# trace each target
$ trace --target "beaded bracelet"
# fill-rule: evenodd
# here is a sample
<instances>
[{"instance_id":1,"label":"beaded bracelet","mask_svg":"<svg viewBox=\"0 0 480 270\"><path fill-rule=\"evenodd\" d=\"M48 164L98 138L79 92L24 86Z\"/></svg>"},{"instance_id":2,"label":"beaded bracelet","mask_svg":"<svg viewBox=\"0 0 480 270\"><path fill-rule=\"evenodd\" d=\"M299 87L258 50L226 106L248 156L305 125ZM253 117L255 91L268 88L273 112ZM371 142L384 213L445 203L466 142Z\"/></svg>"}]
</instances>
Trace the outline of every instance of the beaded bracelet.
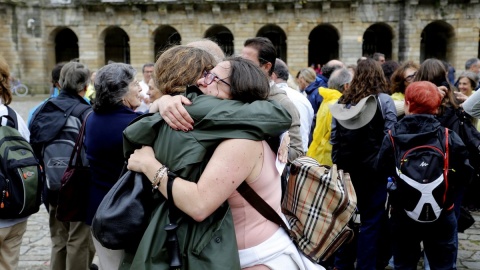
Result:
<instances>
[{"instance_id":1,"label":"beaded bracelet","mask_svg":"<svg viewBox=\"0 0 480 270\"><path fill-rule=\"evenodd\" d=\"M161 181L168 171L168 168L164 165L162 165L156 172L152 182L152 189L155 190L159 188L161 184Z\"/></svg>"}]
</instances>

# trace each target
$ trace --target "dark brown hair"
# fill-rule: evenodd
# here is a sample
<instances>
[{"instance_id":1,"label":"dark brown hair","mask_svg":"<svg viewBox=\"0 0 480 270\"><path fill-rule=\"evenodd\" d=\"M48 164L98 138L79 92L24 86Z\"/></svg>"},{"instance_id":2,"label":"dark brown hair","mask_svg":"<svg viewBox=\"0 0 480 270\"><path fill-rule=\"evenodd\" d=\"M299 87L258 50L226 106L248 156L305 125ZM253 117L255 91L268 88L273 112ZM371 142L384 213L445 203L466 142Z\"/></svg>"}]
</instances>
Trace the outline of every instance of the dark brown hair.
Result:
<instances>
[{"instance_id":1,"label":"dark brown hair","mask_svg":"<svg viewBox=\"0 0 480 270\"><path fill-rule=\"evenodd\" d=\"M231 93L233 100L238 100L249 103L258 100L266 100L269 94L270 88L268 79L264 72L256 65L252 62L246 59L239 57L232 57L225 60L229 62L231 67L230 75Z\"/></svg>"},{"instance_id":2,"label":"dark brown hair","mask_svg":"<svg viewBox=\"0 0 480 270\"><path fill-rule=\"evenodd\" d=\"M453 93L455 89L449 82L447 78L447 72L444 65L441 60L431 58L425 60L421 65L414 78L414 81L428 81L434 84L438 87L443 86L447 87L448 90L446 94L443 99L442 107L446 106L450 106L456 109L459 107L458 103ZM441 108L440 113L441 115L444 111L444 108Z\"/></svg>"},{"instance_id":3,"label":"dark brown hair","mask_svg":"<svg viewBox=\"0 0 480 270\"><path fill-rule=\"evenodd\" d=\"M390 89L392 94L395 93L405 93L406 86L405 85L405 75L406 70L410 68L418 70L420 66L416 63L412 61L408 61L403 63L402 63L399 68L395 70L391 77L391 85Z\"/></svg>"},{"instance_id":4,"label":"dark brown hair","mask_svg":"<svg viewBox=\"0 0 480 270\"><path fill-rule=\"evenodd\" d=\"M357 66L353 79L349 88L343 91L343 95L338 102L345 104L354 104L358 103L361 99L370 95L376 95L380 93L385 93L387 90L387 84L382 68L378 62L370 58L360 61Z\"/></svg>"}]
</instances>

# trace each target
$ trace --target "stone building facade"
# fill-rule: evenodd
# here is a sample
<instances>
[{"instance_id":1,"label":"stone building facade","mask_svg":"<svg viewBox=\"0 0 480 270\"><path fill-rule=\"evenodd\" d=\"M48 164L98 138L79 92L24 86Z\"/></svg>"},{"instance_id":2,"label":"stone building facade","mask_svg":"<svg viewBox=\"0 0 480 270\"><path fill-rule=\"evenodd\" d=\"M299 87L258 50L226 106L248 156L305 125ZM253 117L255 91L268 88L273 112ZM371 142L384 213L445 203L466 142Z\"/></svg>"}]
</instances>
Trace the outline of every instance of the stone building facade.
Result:
<instances>
[{"instance_id":1,"label":"stone building facade","mask_svg":"<svg viewBox=\"0 0 480 270\"><path fill-rule=\"evenodd\" d=\"M479 55L480 0L265 0L12 0L0 0L0 54L6 59L15 75L37 93L48 91L51 70L56 63L77 58L95 71L110 60L130 63L138 70L140 79L142 64L155 61L159 52L170 44L183 44L203 38L211 38L217 41L228 54L239 53L246 39L255 36L265 36L271 39L277 47L279 57L285 60L294 75L301 68L316 63L323 64L331 59L339 59L348 64L354 64L361 55L371 56L375 52L383 52L388 59L399 61L410 60L420 62L429 57L435 57L449 62L459 71L463 70L465 61Z\"/></svg>"}]
</instances>

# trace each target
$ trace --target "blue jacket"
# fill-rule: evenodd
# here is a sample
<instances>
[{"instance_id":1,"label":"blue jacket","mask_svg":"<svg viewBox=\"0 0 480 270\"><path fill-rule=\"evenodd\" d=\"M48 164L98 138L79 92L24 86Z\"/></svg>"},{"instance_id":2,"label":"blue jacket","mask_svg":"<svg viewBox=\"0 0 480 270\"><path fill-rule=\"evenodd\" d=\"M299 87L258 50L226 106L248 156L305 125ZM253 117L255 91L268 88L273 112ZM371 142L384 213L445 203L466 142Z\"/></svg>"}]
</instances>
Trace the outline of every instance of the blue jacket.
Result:
<instances>
[{"instance_id":1,"label":"blue jacket","mask_svg":"<svg viewBox=\"0 0 480 270\"><path fill-rule=\"evenodd\" d=\"M141 114L134 111L124 106L119 106L115 109L105 113L99 113L93 112L91 116L87 120L84 145L86 150L86 155L89 162L92 178L88 181L89 189L89 203L87 209L87 216L85 222L87 225L91 225L93 217L100 203L107 193L119 178L122 169L125 163L125 159L123 155L123 131L131 121Z\"/></svg>"},{"instance_id":2,"label":"blue jacket","mask_svg":"<svg viewBox=\"0 0 480 270\"><path fill-rule=\"evenodd\" d=\"M323 101L323 97L319 94L318 89L320 87L328 88L328 79L322 75L319 75L315 78L317 79L305 88L305 91L307 95L307 98L310 102L314 111L314 116L316 116L318 110L322 101Z\"/></svg>"}]
</instances>

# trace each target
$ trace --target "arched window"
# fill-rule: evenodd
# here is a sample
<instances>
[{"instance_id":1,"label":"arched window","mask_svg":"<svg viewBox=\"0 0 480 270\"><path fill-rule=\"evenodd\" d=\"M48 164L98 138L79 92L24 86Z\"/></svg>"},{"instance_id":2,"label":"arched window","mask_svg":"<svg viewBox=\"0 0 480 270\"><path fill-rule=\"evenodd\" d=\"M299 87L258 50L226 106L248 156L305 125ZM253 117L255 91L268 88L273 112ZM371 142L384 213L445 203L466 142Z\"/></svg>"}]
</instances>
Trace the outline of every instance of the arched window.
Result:
<instances>
[{"instance_id":1,"label":"arched window","mask_svg":"<svg viewBox=\"0 0 480 270\"><path fill-rule=\"evenodd\" d=\"M313 64L319 64L324 65L330 60L339 58L339 36L338 32L336 28L329 24L323 24L316 27L311 31L309 35L308 58L308 65L310 66Z\"/></svg>"},{"instance_id":2,"label":"arched window","mask_svg":"<svg viewBox=\"0 0 480 270\"><path fill-rule=\"evenodd\" d=\"M205 38L211 39L213 41L217 43L221 47L227 57L228 56L233 55L234 51L234 47L233 40L234 40L233 35L229 29L224 26L220 25L214 25L207 30L205 34Z\"/></svg>"},{"instance_id":3,"label":"arched window","mask_svg":"<svg viewBox=\"0 0 480 270\"><path fill-rule=\"evenodd\" d=\"M270 24L263 27L258 31L257 36L258 37L264 37L268 38L272 42L276 49L277 53L277 58L281 59L285 62L287 62L287 54L286 35L284 31L279 27L275 25L271 24Z\"/></svg>"},{"instance_id":4,"label":"arched window","mask_svg":"<svg viewBox=\"0 0 480 270\"><path fill-rule=\"evenodd\" d=\"M420 55L420 62L422 62L426 59L431 58L435 58L449 62L453 60L451 55L453 43L454 32L453 27L449 24L443 21L436 21L427 25L423 30L421 34Z\"/></svg>"},{"instance_id":5,"label":"arched window","mask_svg":"<svg viewBox=\"0 0 480 270\"><path fill-rule=\"evenodd\" d=\"M76 35L72 30L68 28L63 28L65 29L60 30L55 37L55 57L56 63L63 62L67 62L73 59L79 58L79 52L78 39Z\"/></svg>"},{"instance_id":6,"label":"arched window","mask_svg":"<svg viewBox=\"0 0 480 270\"><path fill-rule=\"evenodd\" d=\"M129 38L126 32L122 29L118 27L111 27L106 30L105 38L104 42L105 46L105 64L108 64L109 61L125 63L130 64L130 55Z\"/></svg>"},{"instance_id":7,"label":"arched window","mask_svg":"<svg viewBox=\"0 0 480 270\"><path fill-rule=\"evenodd\" d=\"M161 26L155 30L154 35L154 61L156 61L163 51L170 47L174 45L180 45L181 43L181 37L177 30L171 26L165 25L166 26Z\"/></svg>"},{"instance_id":8,"label":"arched window","mask_svg":"<svg viewBox=\"0 0 480 270\"><path fill-rule=\"evenodd\" d=\"M384 54L386 59L391 59L392 55L392 44L393 34L392 30L390 26L384 23L375 23L368 28L364 33L363 38L362 51L362 55L365 56L372 57L375 52L382 53Z\"/></svg>"}]
</instances>

